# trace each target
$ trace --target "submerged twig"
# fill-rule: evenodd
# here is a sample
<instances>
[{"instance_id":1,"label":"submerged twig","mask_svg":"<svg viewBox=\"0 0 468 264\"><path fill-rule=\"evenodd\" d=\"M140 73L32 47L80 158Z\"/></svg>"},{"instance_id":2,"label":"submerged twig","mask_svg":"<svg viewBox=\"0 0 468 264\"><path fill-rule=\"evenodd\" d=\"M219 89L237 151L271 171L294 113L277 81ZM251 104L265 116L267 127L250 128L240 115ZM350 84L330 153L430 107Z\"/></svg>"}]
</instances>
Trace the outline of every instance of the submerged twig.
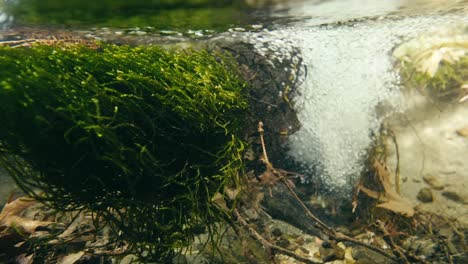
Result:
<instances>
[{"instance_id":1,"label":"submerged twig","mask_svg":"<svg viewBox=\"0 0 468 264\"><path fill-rule=\"evenodd\" d=\"M300 256L293 252L283 248L275 245L269 242L253 228L251 227L238 211L237 209L234 209L233 213L236 218L241 225L248 231L250 236L255 239L259 241L266 250L270 253L276 252L293 258L307 264L319 264L323 262L317 262L313 260Z\"/></svg>"},{"instance_id":2,"label":"submerged twig","mask_svg":"<svg viewBox=\"0 0 468 264\"><path fill-rule=\"evenodd\" d=\"M389 136L391 137L393 142L395 146L396 155L396 159L395 178L395 187L397 194L401 194L400 191L400 167L399 163L400 157L398 142L397 142L395 134L392 129L387 129Z\"/></svg>"},{"instance_id":3,"label":"submerged twig","mask_svg":"<svg viewBox=\"0 0 468 264\"><path fill-rule=\"evenodd\" d=\"M304 203L298 196L293 189L287 178L280 172L274 168L272 164L269 162L266 150L264 138L264 134L263 123L259 121L258 127L258 131L260 135L260 139L262 146L264 160L267 170L280 179L297 202L298 202L305 212L307 216L316 222L316 227L326 235L328 235L331 240L342 241L350 242L367 248L376 252L394 261L399 261L396 257L391 255L382 249L372 245L365 243L341 233L330 227L313 214L307 207Z\"/></svg>"},{"instance_id":4,"label":"submerged twig","mask_svg":"<svg viewBox=\"0 0 468 264\"><path fill-rule=\"evenodd\" d=\"M400 262L407 264L409 264L408 260L400 247L396 245L387 229L382 221L378 220L377 221L377 225L380 230L383 234L383 238L388 245L392 248L393 253L397 256L398 256Z\"/></svg>"}]
</instances>

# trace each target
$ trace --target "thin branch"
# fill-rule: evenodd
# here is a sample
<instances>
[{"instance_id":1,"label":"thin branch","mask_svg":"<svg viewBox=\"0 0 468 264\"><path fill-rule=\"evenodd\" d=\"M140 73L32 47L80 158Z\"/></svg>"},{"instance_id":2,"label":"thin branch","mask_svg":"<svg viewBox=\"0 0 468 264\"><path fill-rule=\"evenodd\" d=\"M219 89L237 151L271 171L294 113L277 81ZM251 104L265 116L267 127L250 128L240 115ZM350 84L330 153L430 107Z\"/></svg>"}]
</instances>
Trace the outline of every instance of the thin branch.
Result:
<instances>
[{"instance_id":1,"label":"thin branch","mask_svg":"<svg viewBox=\"0 0 468 264\"><path fill-rule=\"evenodd\" d=\"M405 255L402 251L395 243L390 235L390 234L382 221L378 220L377 221L377 225L380 230L383 234L383 238L387 244L391 247L393 252L399 259L401 263L409 264L409 262Z\"/></svg>"},{"instance_id":2,"label":"thin branch","mask_svg":"<svg viewBox=\"0 0 468 264\"><path fill-rule=\"evenodd\" d=\"M250 236L254 239L258 240L267 251L272 253L274 252L288 256L307 264L320 264L323 262L319 262L300 256L293 252L283 248L275 245L269 242L253 228L251 227L241 215L236 208L233 212L236 218L241 225L247 230Z\"/></svg>"},{"instance_id":3,"label":"thin branch","mask_svg":"<svg viewBox=\"0 0 468 264\"><path fill-rule=\"evenodd\" d=\"M287 178L281 173L272 166L268 159L265 145L264 140L264 134L263 123L259 122L258 126L258 130L262 146L265 165L267 166L267 170L270 170L276 177L280 178L294 198L300 205L306 213L306 215L317 223L316 226L325 234L329 236L332 240L349 242L365 247L378 253L394 261L399 261L396 257L391 255L382 249L377 247L360 241L345 235L335 230L327 225L312 213L298 196L293 189Z\"/></svg>"},{"instance_id":4,"label":"thin branch","mask_svg":"<svg viewBox=\"0 0 468 264\"><path fill-rule=\"evenodd\" d=\"M395 178L395 188L397 193L400 194L400 163L399 165L400 157L399 148L398 143L396 139L395 133L391 129L387 129L390 136L395 146L396 152L396 159Z\"/></svg>"}]
</instances>

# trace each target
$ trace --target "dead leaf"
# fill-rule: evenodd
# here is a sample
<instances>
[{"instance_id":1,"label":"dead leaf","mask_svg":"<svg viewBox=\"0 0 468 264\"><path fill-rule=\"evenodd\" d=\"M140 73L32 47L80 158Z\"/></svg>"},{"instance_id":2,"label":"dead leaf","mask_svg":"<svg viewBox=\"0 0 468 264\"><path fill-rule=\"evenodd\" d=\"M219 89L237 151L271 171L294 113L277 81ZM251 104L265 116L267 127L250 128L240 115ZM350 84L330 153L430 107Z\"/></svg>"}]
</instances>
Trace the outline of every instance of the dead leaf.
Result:
<instances>
[{"instance_id":1,"label":"dead leaf","mask_svg":"<svg viewBox=\"0 0 468 264\"><path fill-rule=\"evenodd\" d=\"M86 252L81 251L77 253L68 254L70 255L63 256L58 259L57 264L72 264L79 260L85 253Z\"/></svg>"},{"instance_id":2,"label":"dead leaf","mask_svg":"<svg viewBox=\"0 0 468 264\"><path fill-rule=\"evenodd\" d=\"M41 221L37 221L26 218L13 215L14 216L9 216L5 217L1 224L1 226L13 227L16 229L20 229L22 233L23 232L29 234L30 234L34 233L37 228L47 226L55 222Z\"/></svg>"},{"instance_id":3,"label":"dead leaf","mask_svg":"<svg viewBox=\"0 0 468 264\"><path fill-rule=\"evenodd\" d=\"M16 263L19 264L32 264L33 262L33 255L26 256L26 254L22 254L17 257L16 258Z\"/></svg>"},{"instance_id":4,"label":"dead leaf","mask_svg":"<svg viewBox=\"0 0 468 264\"><path fill-rule=\"evenodd\" d=\"M41 221L37 221L26 218L20 216L26 209L36 204L38 202L30 198L22 197L11 202L7 203L0 214L0 227L10 227L19 228L21 232L26 232L24 233L30 234L34 233L37 227L46 226L53 222Z\"/></svg>"},{"instance_id":5,"label":"dead leaf","mask_svg":"<svg viewBox=\"0 0 468 264\"><path fill-rule=\"evenodd\" d=\"M235 200L240 191L238 190L240 189L234 188L230 188L226 187L225 189L225 193L230 200Z\"/></svg>"},{"instance_id":6,"label":"dead leaf","mask_svg":"<svg viewBox=\"0 0 468 264\"><path fill-rule=\"evenodd\" d=\"M414 214L414 207L405 199L400 196L395 190L392 185L390 181L390 174L383 164L377 160L374 160L373 166L376 174L383 188L383 194L369 189L361 185L358 185L358 189L370 197L376 199L380 202L377 206L378 207L386 209L402 215L408 217L412 217Z\"/></svg>"},{"instance_id":7,"label":"dead leaf","mask_svg":"<svg viewBox=\"0 0 468 264\"><path fill-rule=\"evenodd\" d=\"M73 221L66 229L66 230L59 235L58 238L62 239L66 239L67 238L75 231L76 231L82 222L84 217L84 214L77 212L78 215L76 217Z\"/></svg>"},{"instance_id":8,"label":"dead leaf","mask_svg":"<svg viewBox=\"0 0 468 264\"><path fill-rule=\"evenodd\" d=\"M23 246L26 242L27 241L24 241L20 242L14 245L14 247L19 248Z\"/></svg>"},{"instance_id":9,"label":"dead leaf","mask_svg":"<svg viewBox=\"0 0 468 264\"><path fill-rule=\"evenodd\" d=\"M7 216L11 216L16 215L16 216L22 213L24 210L37 203L34 199L23 197L6 204L0 214L0 225L1 227L2 223Z\"/></svg>"}]
</instances>

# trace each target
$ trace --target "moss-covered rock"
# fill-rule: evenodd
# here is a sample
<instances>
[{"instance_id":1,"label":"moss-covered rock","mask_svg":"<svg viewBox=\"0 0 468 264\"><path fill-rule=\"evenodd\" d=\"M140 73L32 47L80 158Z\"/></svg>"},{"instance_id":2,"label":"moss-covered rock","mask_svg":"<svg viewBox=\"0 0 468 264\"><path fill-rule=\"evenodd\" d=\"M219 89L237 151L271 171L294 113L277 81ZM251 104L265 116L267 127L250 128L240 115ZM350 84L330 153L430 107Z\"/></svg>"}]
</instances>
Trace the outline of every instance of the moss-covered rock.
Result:
<instances>
[{"instance_id":1,"label":"moss-covered rock","mask_svg":"<svg viewBox=\"0 0 468 264\"><path fill-rule=\"evenodd\" d=\"M156 47L133 47L109 45L100 45L91 48L80 45L56 46L36 45L29 48L0 48L0 146L0 163L26 192L61 210L88 209L98 213L115 228L115 233L122 232L119 238L131 243L130 251L157 261L171 256L173 248L188 243L193 235L192 229L201 223L209 226L225 216L225 212L211 202L215 194L223 192L225 185L237 185L242 167L242 155L244 144L239 137L242 116L247 107L243 85L239 80L236 69L229 58L221 54L214 55L205 51L170 53Z\"/></svg>"},{"instance_id":2,"label":"moss-covered rock","mask_svg":"<svg viewBox=\"0 0 468 264\"><path fill-rule=\"evenodd\" d=\"M466 28L460 28L456 27L453 29L449 29L445 32L439 32L429 35L423 35L399 46L394 52L394 56L399 60L401 75L408 87L413 88L419 88L426 91L431 97L445 101L455 99L461 95L464 85L468 84L468 36L466 33Z\"/></svg>"}]
</instances>

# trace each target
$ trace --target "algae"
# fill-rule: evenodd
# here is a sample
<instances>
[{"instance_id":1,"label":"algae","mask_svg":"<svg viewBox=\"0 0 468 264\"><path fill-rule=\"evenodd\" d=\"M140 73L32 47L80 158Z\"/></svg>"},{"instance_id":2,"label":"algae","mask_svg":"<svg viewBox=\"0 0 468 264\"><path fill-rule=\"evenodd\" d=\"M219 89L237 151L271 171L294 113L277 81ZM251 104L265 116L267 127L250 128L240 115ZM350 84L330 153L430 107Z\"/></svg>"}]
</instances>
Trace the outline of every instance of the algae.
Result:
<instances>
[{"instance_id":1,"label":"algae","mask_svg":"<svg viewBox=\"0 0 468 264\"><path fill-rule=\"evenodd\" d=\"M212 54L205 51L168 52L156 47L132 47L100 44L93 48L80 45L36 45L26 48L0 47L0 144L0 163L26 193L59 210L91 210L114 228L114 238L132 243L128 251L152 261L161 261L172 256L173 249L188 244L193 237L193 229L201 224L209 226L227 217L226 212L212 201L215 194L222 193L225 186L238 186L243 166L242 159L244 143L240 138L242 119L247 107L244 85L239 79L233 60L225 54Z\"/></svg>"},{"instance_id":2,"label":"algae","mask_svg":"<svg viewBox=\"0 0 468 264\"><path fill-rule=\"evenodd\" d=\"M248 19L246 12L242 12L243 1L211 0L199 0L181 1L177 0L149 1L140 0L136 1L125 1L121 0L115 1L85 1L73 0L69 1L51 0L46 1L36 0L23 0L8 4L5 9L10 14L14 16L17 25L37 25L85 27L89 26L98 27L114 27L118 28L141 27L150 27L156 30L224 30L230 27L246 24Z\"/></svg>"},{"instance_id":3,"label":"algae","mask_svg":"<svg viewBox=\"0 0 468 264\"><path fill-rule=\"evenodd\" d=\"M444 101L450 101L462 95L464 87L468 82L468 37L465 27L455 27L443 32L438 32L428 35L423 35L404 43L395 49L393 54L398 60L400 67L400 73L403 79L409 88L419 88L431 96L432 98Z\"/></svg>"}]
</instances>

